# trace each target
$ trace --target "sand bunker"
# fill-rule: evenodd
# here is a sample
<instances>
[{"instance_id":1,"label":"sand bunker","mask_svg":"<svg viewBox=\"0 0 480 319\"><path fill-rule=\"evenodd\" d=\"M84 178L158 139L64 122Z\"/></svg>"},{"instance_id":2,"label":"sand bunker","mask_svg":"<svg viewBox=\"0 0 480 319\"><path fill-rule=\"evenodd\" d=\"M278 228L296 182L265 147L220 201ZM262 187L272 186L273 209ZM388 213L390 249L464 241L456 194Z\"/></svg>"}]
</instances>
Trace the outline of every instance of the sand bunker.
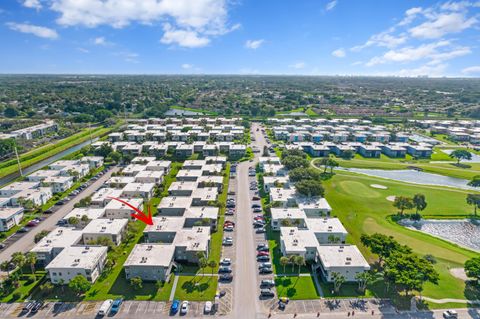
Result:
<instances>
[{"instance_id":1,"label":"sand bunker","mask_svg":"<svg viewBox=\"0 0 480 319\"><path fill-rule=\"evenodd\" d=\"M370 187L378 189L382 189L384 190L389 188L383 185L377 184L371 184Z\"/></svg>"},{"instance_id":2,"label":"sand bunker","mask_svg":"<svg viewBox=\"0 0 480 319\"><path fill-rule=\"evenodd\" d=\"M397 196L392 195L385 198L388 199L386 200L393 202L395 201L396 197Z\"/></svg>"},{"instance_id":3,"label":"sand bunker","mask_svg":"<svg viewBox=\"0 0 480 319\"><path fill-rule=\"evenodd\" d=\"M468 280L469 279L466 274L464 268L453 268L449 270L452 275L453 276L464 281Z\"/></svg>"}]
</instances>

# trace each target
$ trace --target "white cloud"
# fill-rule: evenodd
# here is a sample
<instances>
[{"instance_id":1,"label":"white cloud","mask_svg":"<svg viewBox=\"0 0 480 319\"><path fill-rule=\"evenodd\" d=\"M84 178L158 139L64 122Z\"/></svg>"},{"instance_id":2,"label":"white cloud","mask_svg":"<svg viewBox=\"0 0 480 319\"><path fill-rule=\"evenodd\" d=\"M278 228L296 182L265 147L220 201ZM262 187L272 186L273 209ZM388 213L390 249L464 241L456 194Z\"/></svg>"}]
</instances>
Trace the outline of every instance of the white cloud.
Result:
<instances>
[{"instance_id":1,"label":"white cloud","mask_svg":"<svg viewBox=\"0 0 480 319\"><path fill-rule=\"evenodd\" d=\"M112 55L117 56L121 58L126 62L133 63L139 63L138 56L139 58L139 54L133 52L123 51L121 52L112 53L114 54Z\"/></svg>"},{"instance_id":2,"label":"white cloud","mask_svg":"<svg viewBox=\"0 0 480 319\"><path fill-rule=\"evenodd\" d=\"M16 31L24 33L32 34L38 37L50 39L57 39L58 37L58 33L53 29L52 29L45 27L28 24L22 24L11 22L7 23L7 25L10 29Z\"/></svg>"},{"instance_id":3,"label":"white cloud","mask_svg":"<svg viewBox=\"0 0 480 319\"><path fill-rule=\"evenodd\" d=\"M389 28L389 30L373 35L362 45L355 46L351 48L351 51L359 51L367 47L374 46L393 48L406 42L408 37L404 34L396 36L389 34L394 30Z\"/></svg>"},{"instance_id":4,"label":"white cloud","mask_svg":"<svg viewBox=\"0 0 480 319\"><path fill-rule=\"evenodd\" d=\"M306 64L305 62L301 61L294 63L288 66L291 68L296 69L301 69L305 68Z\"/></svg>"},{"instance_id":5,"label":"white cloud","mask_svg":"<svg viewBox=\"0 0 480 319\"><path fill-rule=\"evenodd\" d=\"M472 74L480 74L480 65L476 66L473 66L462 69L461 73L469 75Z\"/></svg>"},{"instance_id":6,"label":"white cloud","mask_svg":"<svg viewBox=\"0 0 480 319\"><path fill-rule=\"evenodd\" d=\"M249 49L256 49L260 47L264 42L264 39L260 39L258 40L247 40L245 44L245 47Z\"/></svg>"},{"instance_id":7,"label":"white cloud","mask_svg":"<svg viewBox=\"0 0 480 319\"><path fill-rule=\"evenodd\" d=\"M115 28L122 28L132 23L153 24L160 21L169 26L162 39L162 43L184 45L188 47L200 47L209 43L211 37L219 36L238 29L241 24L236 24L230 27L228 23L228 0L98 0L51 0L51 9L59 13L58 23L65 26L75 26L80 25L88 27L95 27L101 25L109 25Z\"/></svg>"},{"instance_id":8,"label":"white cloud","mask_svg":"<svg viewBox=\"0 0 480 319\"><path fill-rule=\"evenodd\" d=\"M341 58L345 57L346 55L345 50L342 48L338 48L340 49L335 50L331 53L334 57Z\"/></svg>"},{"instance_id":9,"label":"white cloud","mask_svg":"<svg viewBox=\"0 0 480 319\"><path fill-rule=\"evenodd\" d=\"M328 12L329 11L335 8L338 2L337 0L333 0L329 2L328 2L325 8Z\"/></svg>"},{"instance_id":10,"label":"white cloud","mask_svg":"<svg viewBox=\"0 0 480 319\"><path fill-rule=\"evenodd\" d=\"M83 53L87 53L91 52L87 49L79 47L78 49L77 47L77 50Z\"/></svg>"},{"instance_id":11,"label":"white cloud","mask_svg":"<svg viewBox=\"0 0 480 319\"><path fill-rule=\"evenodd\" d=\"M196 31L190 30L186 30L176 29L168 23L163 25L164 34L160 41L165 44L176 44L183 47L192 48L204 47L210 43L210 39L206 37L200 36Z\"/></svg>"},{"instance_id":12,"label":"white cloud","mask_svg":"<svg viewBox=\"0 0 480 319\"><path fill-rule=\"evenodd\" d=\"M182 69L189 69L193 68L193 64L191 64L185 63L181 65Z\"/></svg>"},{"instance_id":13,"label":"white cloud","mask_svg":"<svg viewBox=\"0 0 480 319\"><path fill-rule=\"evenodd\" d=\"M38 10L42 8L42 6L40 2L40 0L24 0L23 5L24 6L28 8L38 9L36 10Z\"/></svg>"},{"instance_id":14,"label":"white cloud","mask_svg":"<svg viewBox=\"0 0 480 319\"><path fill-rule=\"evenodd\" d=\"M433 66L425 65L415 68L406 69L402 69L398 71L393 74L394 75L405 77L416 77L420 76L439 77L444 76L448 65L446 64L440 64Z\"/></svg>"},{"instance_id":15,"label":"white cloud","mask_svg":"<svg viewBox=\"0 0 480 319\"><path fill-rule=\"evenodd\" d=\"M415 47L406 47L396 50L390 50L381 56L376 56L371 59L365 64L369 67L390 62L403 63L411 62L421 60L430 60L427 64L432 65L439 64L444 61L469 54L472 52L470 48L465 46L455 47L448 41L440 41L432 43L425 44Z\"/></svg>"},{"instance_id":16,"label":"white cloud","mask_svg":"<svg viewBox=\"0 0 480 319\"><path fill-rule=\"evenodd\" d=\"M457 33L469 28L475 25L478 21L475 17L467 18L464 13L459 13L455 12L453 13L447 13L436 15L427 21L419 25L409 29L411 35L416 38L421 38L430 39L443 37L445 35L451 33Z\"/></svg>"},{"instance_id":17,"label":"white cloud","mask_svg":"<svg viewBox=\"0 0 480 319\"><path fill-rule=\"evenodd\" d=\"M111 42L107 41L105 37L101 36L102 37L97 37L93 39L93 43L96 45L103 46L107 46L112 44Z\"/></svg>"},{"instance_id":18,"label":"white cloud","mask_svg":"<svg viewBox=\"0 0 480 319\"><path fill-rule=\"evenodd\" d=\"M398 26L402 26L407 25L414 21L414 20L419 14L423 12L423 9L420 7L414 7L409 9L405 12L405 16L398 24Z\"/></svg>"}]
</instances>

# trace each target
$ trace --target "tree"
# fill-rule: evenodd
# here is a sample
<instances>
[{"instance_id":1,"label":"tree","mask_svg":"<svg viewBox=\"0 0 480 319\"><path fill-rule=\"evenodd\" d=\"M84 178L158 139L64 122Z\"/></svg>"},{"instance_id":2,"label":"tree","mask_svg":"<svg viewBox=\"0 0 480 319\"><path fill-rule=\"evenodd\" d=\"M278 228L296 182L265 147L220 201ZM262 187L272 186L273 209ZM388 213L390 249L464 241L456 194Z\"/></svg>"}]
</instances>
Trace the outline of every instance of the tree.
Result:
<instances>
[{"instance_id":1,"label":"tree","mask_svg":"<svg viewBox=\"0 0 480 319\"><path fill-rule=\"evenodd\" d=\"M329 158L325 157L326 158L322 158L320 161L320 165L324 167L324 169L323 173L325 174L327 170L329 162Z\"/></svg>"},{"instance_id":2,"label":"tree","mask_svg":"<svg viewBox=\"0 0 480 319\"><path fill-rule=\"evenodd\" d=\"M84 276L80 275L76 275L75 277L71 279L68 285L68 287L78 295L84 294L86 292L90 289L92 285Z\"/></svg>"},{"instance_id":3,"label":"tree","mask_svg":"<svg viewBox=\"0 0 480 319\"><path fill-rule=\"evenodd\" d=\"M111 152L108 156L114 163L119 163L122 158L122 156L119 152L113 151L115 152Z\"/></svg>"},{"instance_id":4,"label":"tree","mask_svg":"<svg viewBox=\"0 0 480 319\"><path fill-rule=\"evenodd\" d=\"M322 185L321 181L315 180L301 180L295 184L295 187L298 193L309 197L316 196L324 196L325 191Z\"/></svg>"},{"instance_id":5,"label":"tree","mask_svg":"<svg viewBox=\"0 0 480 319\"><path fill-rule=\"evenodd\" d=\"M358 273L355 277L358 283L358 290L363 293L364 293L367 287L372 283L379 279L380 279L381 274L377 272L369 271L365 271L367 272L362 272Z\"/></svg>"},{"instance_id":6,"label":"tree","mask_svg":"<svg viewBox=\"0 0 480 319\"><path fill-rule=\"evenodd\" d=\"M35 207L35 202L34 204L33 200L24 198L25 197L19 197L17 200L18 204L24 208L26 210L30 211L34 209Z\"/></svg>"},{"instance_id":7,"label":"tree","mask_svg":"<svg viewBox=\"0 0 480 319\"><path fill-rule=\"evenodd\" d=\"M204 257L203 257L199 259L198 262L199 267L202 271L202 276L205 276L205 269L208 265L208 262L206 258Z\"/></svg>"},{"instance_id":8,"label":"tree","mask_svg":"<svg viewBox=\"0 0 480 319\"><path fill-rule=\"evenodd\" d=\"M467 204L473 206L474 208L474 214L476 217L477 213L477 208L480 207L480 194L467 194L466 200Z\"/></svg>"},{"instance_id":9,"label":"tree","mask_svg":"<svg viewBox=\"0 0 480 319\"><path fill-rule=\"evenodd\" d=\"M280 265L283 266L283 272L284 274L286 270L285 269L287 265L290 261L288 257L284 256L283 255L280 259Z\"/></svg>"},{"instance_id":10,"label":"tree","mask_svg":"<svg viewBox=\"0 0 480 319\"><path fill-rule=\"evenodd\" d=\"M468 277L475 278L479 283L480 281L480 257L475 257L466 261L464 266L465 270L466 273Z\"/></svg>"},{"instance_id":11,"label":"tree","mask_svg":"<svg viewBox=\"0 0 480 319\"><path fill-rule=\"evenodd\" d=\"M54 288L53 284L50 282L48 281L43 284L39 286L40 293L43 295L46 295L50 293Z\"/></svg>"},{"instance_id":12,"label":"tree","mask_svg":"<svg viewBox=\"0 0 480 319\"><path fill-rule=\"evenodd\" d=\"M423 194L417 193L419 194L415 194L412 200L413 202L413 204L416 209L416 210L417 215L419 211L423 211L427 206L427 201L426 203L425 195Z\"/></svg>"},{"instance_id":13,"label":"tree","mask_svg":"<svg viewBox=\"0 0 480 319\"><path fill-rule=\"evenodd\" d=\"M282 164L289 170L296 168L301 167L307 168L309 165L309 161L306 159L302 157L298 156L289 156L282 159Z\"/></svg>"},{"instance_id":14,"label":"tree","mask_svg":"<svg viewBox=\"0 0 480 319\"><path fill-rule=\"evenodd\" d=\"M36 253L32 252L29 252L25 255L26 259L26 263L30 265L31 269L31 273L34 274L35 272L35 265L37 261L37 257Z\"/></svg>"},{"instance_id":15,"label":"tree","mask_svg":"<svg viewBox=\"0 0 480 319\"><path fill-rule=\"evenodd\" d=\"M211 273L213 276L214 271L217 266L217 262L213 260L210 260L208 263L208 265L211 269L212 272Z\"/></svg>"},{"instance_id":16,"label":"tree","mask_svg":"<svg viewBox=\"0 0 480 319\"><path fill-rule=\"evenodd\" d=\"M43 238L49 234L49 231L43 230L41 232L37 233L34 237L34 242L37 243Z\"/></svg>"},{"instance_id":17,"label":"tree","mask_svg":"<svg viewBox=\"0 0 480 319\"><path fill-rule=\"evenodd\" d=\"M392 236L388 236L379 233L375 233L371 235L362 234L360 238L363 245L370 249L371 252L379 256L379 263L381 264L384 259L388 257L393 253L397 251L408 253L412 250L407 246L402 245L395 240Z\"/></svg>"},{"instance_id":18,"label":"tree","mask_svg":"<svg viewBox=\"0 0 480 319\"><path fill-rule=\"evenodd\" d=\"M333 174L333 169L334 167L338 167L339 165L340 164L336 161L330 158L329 158L327 162L327 164L330 168L330 173Z\"/></svg>"},{"instance_id":19,"label":"tree","mask_svg":"<svg viewBox=\"0 0 480 319\"><path fill-rule=\"evenodd\" d=\"M480 175L477 175L473 176L472 180L468 182L468 185L474 187L480 187Z\"/></svg>"},{"instance_id":20,"label":"tree","mask_svg":"<svg viewBox=\"0 0 480 319\"><path fill-rule=\"evenodd\" d=\"M283 151L282 150L281 159L283 159L290 156L297 156L302 158L306 158L306 153L299 149L293 149L287 150L287 149Z\"/></svg>"},{"instance_id":21,"label":"tree","mask_svg":"<svg viewBox=\"0 0 480 319\"><path fill-rule=\"evenodd\" d=\"M79 219L77 217L73 216L69 218L68 217L68 222L69 224L74 226L78 225L79 221Z\"/></svg>"},{"instance_id":22,"label":"tree","mask_svg":"<svg viewBox=\"0 0 480 319\"><path fill-rule=\"evenodd\" d=\"M438 272L434 268L432 263L411 253L395 252L385 259L384 275L387 280L394 284L397 290L402 291L408 296L411 291L416 291L421 292L425 283L429 282L434 284L438 284L439 276Z\"/></svg>"},{"instance_id":23,"label":"tree","mask_svg":"<svg viewBox=\"0 0 480 319\"><path fill-rule=\"evenodd\" d=\"M329 243L333 243L335 244L340 242L341 241L340 237L336 236L332 234L331 233L328 237L328 241Z\"/></svg>"},{"instance_id":24,"label":"tree","mask_svg":"<svg viewBox=\"0 0 480 319\"><path fill-rule=\"evenodd\" d=\"M411 198L403 196L397 196L394 201L393 206L399 209L400 211L400 215L403 215L405 209L412 209L414 206L414 204Z\"/></svg>"},{"instance_id":25,"label":"tree","mask_svg":"<svg viewBox=\"0 0 480 319\"><path fill-rule=\"evenodd\" d=\"M11 275L10 274L10 262L8 261L2 261L4 262L0 263L0 270L5 271L3 272L7 272L7 276Z\"/></svg>"},{"instance_id":26,"label":"tree","mask_svg":"<svg viewBox=\"0 0 480 319\"><path fill-rule=\"evenodd\" d=\"M345 283L346 279L343 275L337 272L332 272L331 277L333 281L334 285L334 292L337 293L338 293L340 289L342 284Z\"/></svg>"},{"instance_id":27,"label":"tree","mask_svg":"<svg viewBox=\"0 0 480 319\"><path fill-rule=\"evenodd\" d=\"M139 277L137 276L130 279L130 284L134 290L140 290L143 286L143 280Z\"/></svg>"},{"instance_id":28,"label":"tree","mask_svg":"<svg viewBox=\"0 0 480 319\"><path fill-rule=\"evenodd\" d=\"M298 181L307 179L320 180L321 178L320 172L318 170L311 167L307 168L299 167L300 168L296 168L289 171L289 179L293 182L298 182Z\"/></svg>"},{"instance_id":29,"label":"tree","mask_svg":"<svg viewBox=\"0 0 480 319\"><path fill-rule=\"evenodd\" d=\"M355 153L351 150L346 150L344 151L343 151L341 155L342 159L348 160L352 159L355 155Z\"/></svg>"},{"instance_id":30,"label":"tree","mask_svg":"<svg viewBox=\"0 0 480 319\"><path fill-rule=\"evenodd\" d=\"M23 275L23 269L22 269L26 262L26 258L24 254L21 252L16 252L12 254L12 263L14 263L19 269L21 274Z\"/></svg>"},{"instance_id":31,"label":"tree","mask_svg":"<svg viewBox=\"0 0 480 319\"><path fill-rule=\"evenodd\" d=\"M88 216L86 215L82 215L81 219L80 219L83 223L87 223L89 220Z\"/></svg>"},{"instance_id":32,"label":"tree","mask_svg":"<svg viewBox=\"0 0 480 319\"><path fill-rule=\"evenodd\" d=\"M296 256L295 261L295 263L298 267L298 272L300 275L301 268L304 264L305 266L305 258L302 256Z\"/></svg>"},{"instance_id":33,"label":"tree","mask_svg":"<svg viewBox=\"0 0 480 319\"><path fill-rule=\"evenodd\" d=\"M466 159L466 160L470 160L472 158L472 154L466 150L458 149L456 150L454 150L450 155L451 158L455 158L457 161L457 165L459 165L460 161Z\"/></svg>"},{"instance_id":34,"label":"tree","mask_svg":"<svg viewBox=\"0 0 480 319\"><path fill-rule=\"evenodd\" d=\"M294 271L296 256L297 255L292 255L288 257L289 259L289 263L293 264L292 265L292 272Z\"/></svg>"}]
</instances>

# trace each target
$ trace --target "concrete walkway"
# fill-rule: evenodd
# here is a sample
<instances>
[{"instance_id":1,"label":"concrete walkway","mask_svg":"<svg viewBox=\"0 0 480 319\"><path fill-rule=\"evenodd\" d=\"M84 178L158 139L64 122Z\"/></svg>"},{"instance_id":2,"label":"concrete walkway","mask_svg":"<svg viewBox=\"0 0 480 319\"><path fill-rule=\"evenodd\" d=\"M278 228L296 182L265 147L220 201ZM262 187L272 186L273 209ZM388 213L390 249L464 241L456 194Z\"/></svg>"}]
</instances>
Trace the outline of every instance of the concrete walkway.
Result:
<instances>
[{"instance_id":1,"label":"concrete walkway","mask_svg":"<svg viewBox=\"0 0 480 319\"><path fill-rule=\"evenodd\" d=\"M174 279L174 281L172 287L171 293L169 299L169 301L173 301L174 299L174 297L175 293L179 278L179 276L175 276Z\"/></svg>"},{"instance_id":2,"label":"concrete walkway","mask_svg":"<svg viewBox=\"0 0 480 319\"><path fill-rule=\"evenodd\" d=\"M480 300L475 300L457 299L449 298L439 299L435 299L428 297L423 297L420 299L424 300L435 303L439 304L450 303L461 303L476 304L480 304ZM419 299L421 298L417 297L417 299Z\"/></svg>"}]
</instances>

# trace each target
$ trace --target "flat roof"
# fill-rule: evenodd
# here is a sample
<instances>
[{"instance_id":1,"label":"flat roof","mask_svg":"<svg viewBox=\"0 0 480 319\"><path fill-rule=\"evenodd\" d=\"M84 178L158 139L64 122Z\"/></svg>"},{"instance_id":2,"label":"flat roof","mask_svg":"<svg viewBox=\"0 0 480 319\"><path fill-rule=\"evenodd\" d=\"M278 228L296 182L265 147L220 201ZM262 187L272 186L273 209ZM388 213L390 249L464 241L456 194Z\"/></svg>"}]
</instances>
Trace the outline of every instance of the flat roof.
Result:
<instances>
[{"instance_id":1,"label":"flat roof","mask_svg":"<svg viewBox=\"0 0 480 319\"><path fill-rule=\"evenodd\" d=\"M341 222L338 218L308 218L306 221L307 228L315 233L338 233L349 234L345 228Z\"/></svg>"},{"instance_id":2,"label":"flat roof","mask_svg":"<svg viewBox=\"0 0 480 319\"><path fill-rule=\"evenodd\" d=\"M53 230L36 244L31 251L36 253L43 252L50 252L54 248L63 248L68 247L76 243L81 240L82 235L82 231L71 228L63 227L58 227Z\"/></svg>"},{"instance_id":3,"label":"flat roof","mask_svg":"<svg viewBox=\"0 0 480 319\"><path fill-rule=\"evenodd\" d=\"M64 248L61 253L55 257L45 268L47 269L64 268L93 269L97 264L102 256L107 253L108 247L102 246L70 246Z\"/></svg>"},{"instance_id":4,"label":"flat roof","mask_svg":"<svg viewBox=\"0 0 480 319\"><path fill-rule=\"evenodd\" d=\"M153 244L136 244L125 262L123 266L154 266L169 267L173 259L175 250L175 246L170 244Z\"/></svg>"},{"instance_id":5,"label":"flat roof","mask_svg":"<svg viewBox=\"0 0 480 319\"><path fill-rule=\"evenodd\" d=\"M63 217L64 220L68 220L71 217L75 217L79 219L83 216L87 216L90 220L101 218L105 213L105 208L99 208L83 207L81 208L75 208Z\"/></svg>"},{"instance_id":6,"label":"flat roof","mask_svg":"<svg viewBox=\"0 0 480 319\"><path fill-rule=\"evenodd\" d=\"M296 208L271 208L271 216L273 220L284 219L306 219L306 215L304 211L302 209Z\"/></svg>"},{"instance_id":7,"label":"flat roof","mask_svg":"<svg viewBox=\"0 0 480 319\"><path fill-rule=\"evenodd\" d=\"M107 234L116 235L120 233L125 228L128 223L128 219L93 219L83 230L83 234Z\"/></svg>"},{"instance_id":8,"label":"flat roof","mask_svg":"<svg viewBox=\"0 0 480 319\"><path fill-rule=\"evenodd\" d=\"M103 188L99 190L92 195L92 201L95 202L99 201L103 201L106 199L108 199L110 201L109 197L115 197L117 198L121 196L122 192L122 190L121 189L107 188Z\"/></svg>"},{"instance_id":9,"label":"flat roof","mask_svg":"<svg viewBox=\"0 0 480 319\"><path fill-rule=\"evenodd\" d=\"M135 183L130 183L126 185L125 186L122 190L122 192L151 192L155 186L157 184L153 183L147 183L133 182Z\"/></svg>"},{"instance_id":10,"label":"flat roof","mask_svg":"<svg viewBox=\"0 0 480 319\"><path fill-rule=\"evenodd\" d=\"M200 218L217 219L219 213L219 209L218 207L210 206L193 206L188 208L187 208L183 216L183 217L188 218Z\"/></svg>"},{"instance_id":11,"label":"flat roof","mask_svg":"<svg viewBox=\"0 0 480 319\"><path fill-rule=\"evenodd\" d=\"M174 183L173 181L168 189L169 191L180 190L190 190L192 191L197 188L198 182L190 181L175 181Z\"/></svg>"},{"instance_id":12,"label":"flat roof","mask_svg":"<svg viewBox=\"0 0 480 319\"><path fill-rule=\"evenodd\" d=\"M0 219L7 219L17 214L23 213L24 209L23 207L0 207Z\"/></svg>"},{"instance_id":13,"label":"flat roof","mask_svg":"<svg viewBox=\"0 0 480 319\"><path fill-rule=\"evenodd\" d=\"M298 252L304 252L308 246L310 248L318 246L318 242L313 232L306 229L299 229L296 227L280 227L281 236L281 240L283 241L287 253Z\"/></svg>"},{"instance_id":14,"label":"flat roof","mask_svg":"<svg viewBox=\"0 0 480 319\"><path fill-rule=\"evenodd\" d=\"M23 190L35 188L39 186L41 184L38 182L28 182L22 181L24 182L15 182L1 188L0 190L5 191L21 191Z\"/></svg>"},{"instance_id":15,"label":"flat roof","mask_svg":"<svg viewBox=\"0 0 480 319\"><path fill-rule=\"evenodd\" d=\"M133 214L134 210L124 204L116 200L112 200L105 206L105 210L131 210ZM125 198L119 198L122 200L137 208L143 209L142 208L143 202L143 198L129 198L131 199Z\"/></svg>"},{"instance_id":16,"label":"flat roof","mask_svg":"<svg viewBox=\"0 0 480 319\"><path fill-rule=\"evenodd\" d=\"M176 246L182 247L186 247L186 251L203 251L207 250L210 237L210 227L193 227L190 229L183 229L178 232L175 237L174 244Z\"/></svg>"},{"instance_id":17,"label":"flat roof","mask_svg":"<svg viewBox=\"0 0 480 319\"><path fill-rule=\"evenodd\" d=\"M164 216L160 217L152 217L153 225L147 225L144 230L144 232L176 232L182 229L185 223L185 217L179 216L180 217L174 216Z\"/></svg>"},{"instance_id":18,"label":"flat roof","mask_svg":"<svg viewBox=\"0 0 480 319\"><path fill-rule=\"evenodd\" d=\"M185 209L191 206L192 198L193 197L187 196L169 196L162 198L162 199L158 206L159 209L166 208L185 208Z\"/></svg>"},{"instance_id":19,"label":"flat roof","mask_svg":"<svg viewBox=\"0 0 480 319\"><path fill-rule=\"evenodd\" d=\"M317 249L320 257L321 261L325 268L336 267L363 267L366 269L370 269L370 266L363 256L356 245L319 245Z\"/></svg>"}]
</instances>

